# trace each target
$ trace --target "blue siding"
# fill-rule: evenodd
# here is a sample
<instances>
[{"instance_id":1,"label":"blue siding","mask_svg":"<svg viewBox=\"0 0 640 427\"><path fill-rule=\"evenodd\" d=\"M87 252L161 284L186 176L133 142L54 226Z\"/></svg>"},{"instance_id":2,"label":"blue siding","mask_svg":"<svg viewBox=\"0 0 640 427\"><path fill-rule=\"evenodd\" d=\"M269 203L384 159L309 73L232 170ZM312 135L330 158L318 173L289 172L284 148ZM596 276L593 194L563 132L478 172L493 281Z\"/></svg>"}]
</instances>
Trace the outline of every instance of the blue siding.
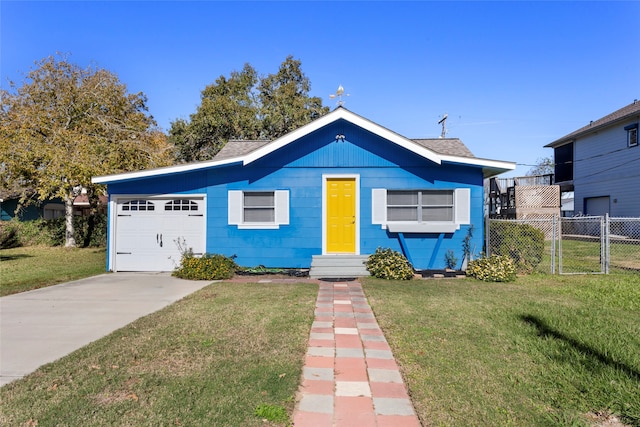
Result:
<instances>
[{"instance_id":1,"label":"blue siding","mask_svg":"<svg viewBox=\"0 0 640 427\"><path fill-rule=\"evenodd\" d=\"M344 121L338 121L306 136L246 166L238 165L179 174L168 177L157 177L110 185L109 194L174 194L207 193L207 252L238 256L236 262L243 266L263 265L271 267L309 268L312 255L322 254L322 174L356 174L360 176L360 247L362 255L373 253L377 247L388 247L401 251L398 236L372 223L372 206L371 193L373 188L402 189L438 189L471 188L471 223L476 227L472 243L478 253L482 250L483 220L483 177L481 168L450 165L437 165L365 130ZM239 229L228 224L228 190L290 190L290 223L275 230ZM438 234L404 234L415 268L427 268L437 240ZM462 262L462 244L469 226L463 226L457 232L445 235L435 259L434 268L445 268L445 252L451 248ZM345 141L335 141L336 134L345 134Z\"/></svg>"}]
</instances>

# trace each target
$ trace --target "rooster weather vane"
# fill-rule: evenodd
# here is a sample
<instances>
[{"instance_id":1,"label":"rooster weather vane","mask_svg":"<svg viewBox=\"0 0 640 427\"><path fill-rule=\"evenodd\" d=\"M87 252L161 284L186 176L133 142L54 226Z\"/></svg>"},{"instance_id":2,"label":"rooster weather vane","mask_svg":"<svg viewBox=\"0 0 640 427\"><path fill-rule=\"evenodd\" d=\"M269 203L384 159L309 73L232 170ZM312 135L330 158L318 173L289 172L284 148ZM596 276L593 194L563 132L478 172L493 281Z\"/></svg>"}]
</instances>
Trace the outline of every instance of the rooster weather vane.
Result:
<instances>
[{"instance_id":1,"label":"rooster weather vane","mask_svg":"<svg viewBox=\"0 0 640 427\"><path fill-rule=\"evenodd\" d=\"M342 106L344 105L343 96L345 97L350 96L350 94L346 94L344 93L345 91L342 85L339 85L339 86L335 94L333 94L329 95L330 99L333 99L338 98L338 100L336 104L338 106Z\"/></svg>"}]
</instances>

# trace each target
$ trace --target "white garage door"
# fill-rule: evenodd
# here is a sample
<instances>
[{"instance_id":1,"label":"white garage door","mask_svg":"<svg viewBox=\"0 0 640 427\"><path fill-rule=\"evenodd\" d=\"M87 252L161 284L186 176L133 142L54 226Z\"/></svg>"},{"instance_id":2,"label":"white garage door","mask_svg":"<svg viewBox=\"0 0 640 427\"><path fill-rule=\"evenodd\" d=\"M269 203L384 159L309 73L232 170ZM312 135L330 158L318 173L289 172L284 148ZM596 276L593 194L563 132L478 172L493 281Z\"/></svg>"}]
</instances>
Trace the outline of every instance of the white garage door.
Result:
<instances>
[{"instance_id":1,"label":"white garage door","mask_svg":"<svg viewBox=\"0 0 640 427\"><path fill-rule=\"evenodd\" d=\"M115 224L115 271L172 271L179 263L181 256L181 249L191 248L196 256L205 252L205 202L203 198L129 198L117 200L116 205L117 216Z\"/></svg>"}]
</instances>

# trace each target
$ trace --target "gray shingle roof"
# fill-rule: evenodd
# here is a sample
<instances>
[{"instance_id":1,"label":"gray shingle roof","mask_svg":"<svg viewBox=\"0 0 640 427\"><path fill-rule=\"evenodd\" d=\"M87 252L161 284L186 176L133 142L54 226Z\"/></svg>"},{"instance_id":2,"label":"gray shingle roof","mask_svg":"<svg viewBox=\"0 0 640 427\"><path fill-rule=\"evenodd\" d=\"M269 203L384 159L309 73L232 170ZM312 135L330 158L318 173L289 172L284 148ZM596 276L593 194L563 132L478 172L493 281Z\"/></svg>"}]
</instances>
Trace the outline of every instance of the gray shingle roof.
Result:
<instances>
[{"instance_id":1,"label":"gray shingle roof","mask_svg":"<svg viewBox=\"0 0 640 427\"><path fill-rule=\"evenodd\" d=\"M429 139L413 139L412 141L421 146L437 153L438 154L473 158L474 156L459 138L431 138ZM244 156L272 142L268 140L230 140L214 158L216 160L221 160Z\"/></svg>"},{"instance_id":2,"label":"gray shingle roof","mask_svg":"<svg viewBox=\"0 0 640 427\"><path fill-rule=\"evenodd\" d=\"M431 138L429 139L413 139L414 142L439 154L445 155L474 158L475 157L469 149L464 144L459 138Z\"/></svg>"},{"instance_id":3,"label":"gray shingle roof","mask_svg":"<svg viewBox=\"0 0 640 427\"><path fill-rule=\"evenodd\" d=\"M222 160L231 158L240 157L258 149L271 142L270 140L229 140L227 144L213 157L217 160Z\"/></svg>"},{"instance_id":4,"label":"gray shingle roof","mask_svg":"<svg viewBox=\"0 0 640 427\"><path fill-rule=\"evenodd\" d=\"M634 99L634 102L614 112L595 121L590 122L589 124L554 141L544 146L546 147L555 147L571 141L571 140L604 127L611 125L617 122L640 114L640 101Z\"/></svg>"}]
</instances>

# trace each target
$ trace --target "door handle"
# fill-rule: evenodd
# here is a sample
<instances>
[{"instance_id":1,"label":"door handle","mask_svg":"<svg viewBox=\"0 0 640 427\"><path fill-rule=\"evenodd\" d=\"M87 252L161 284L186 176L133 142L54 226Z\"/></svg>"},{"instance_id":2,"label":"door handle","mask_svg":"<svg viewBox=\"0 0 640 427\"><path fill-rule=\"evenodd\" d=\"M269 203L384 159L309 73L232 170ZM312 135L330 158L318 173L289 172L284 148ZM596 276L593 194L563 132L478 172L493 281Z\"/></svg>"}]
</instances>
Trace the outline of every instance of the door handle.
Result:
<instances>
[{"instance_id":1,"label":"door handle","mask_svg":"<svg viewBox=\"0 0 640 427\"><path fill-rule=\"evenodd\" d=\"M159 241L160 247L163 247L163 238L161 233L160 235L160 243Z\"/></svg>"}]
</instances>

